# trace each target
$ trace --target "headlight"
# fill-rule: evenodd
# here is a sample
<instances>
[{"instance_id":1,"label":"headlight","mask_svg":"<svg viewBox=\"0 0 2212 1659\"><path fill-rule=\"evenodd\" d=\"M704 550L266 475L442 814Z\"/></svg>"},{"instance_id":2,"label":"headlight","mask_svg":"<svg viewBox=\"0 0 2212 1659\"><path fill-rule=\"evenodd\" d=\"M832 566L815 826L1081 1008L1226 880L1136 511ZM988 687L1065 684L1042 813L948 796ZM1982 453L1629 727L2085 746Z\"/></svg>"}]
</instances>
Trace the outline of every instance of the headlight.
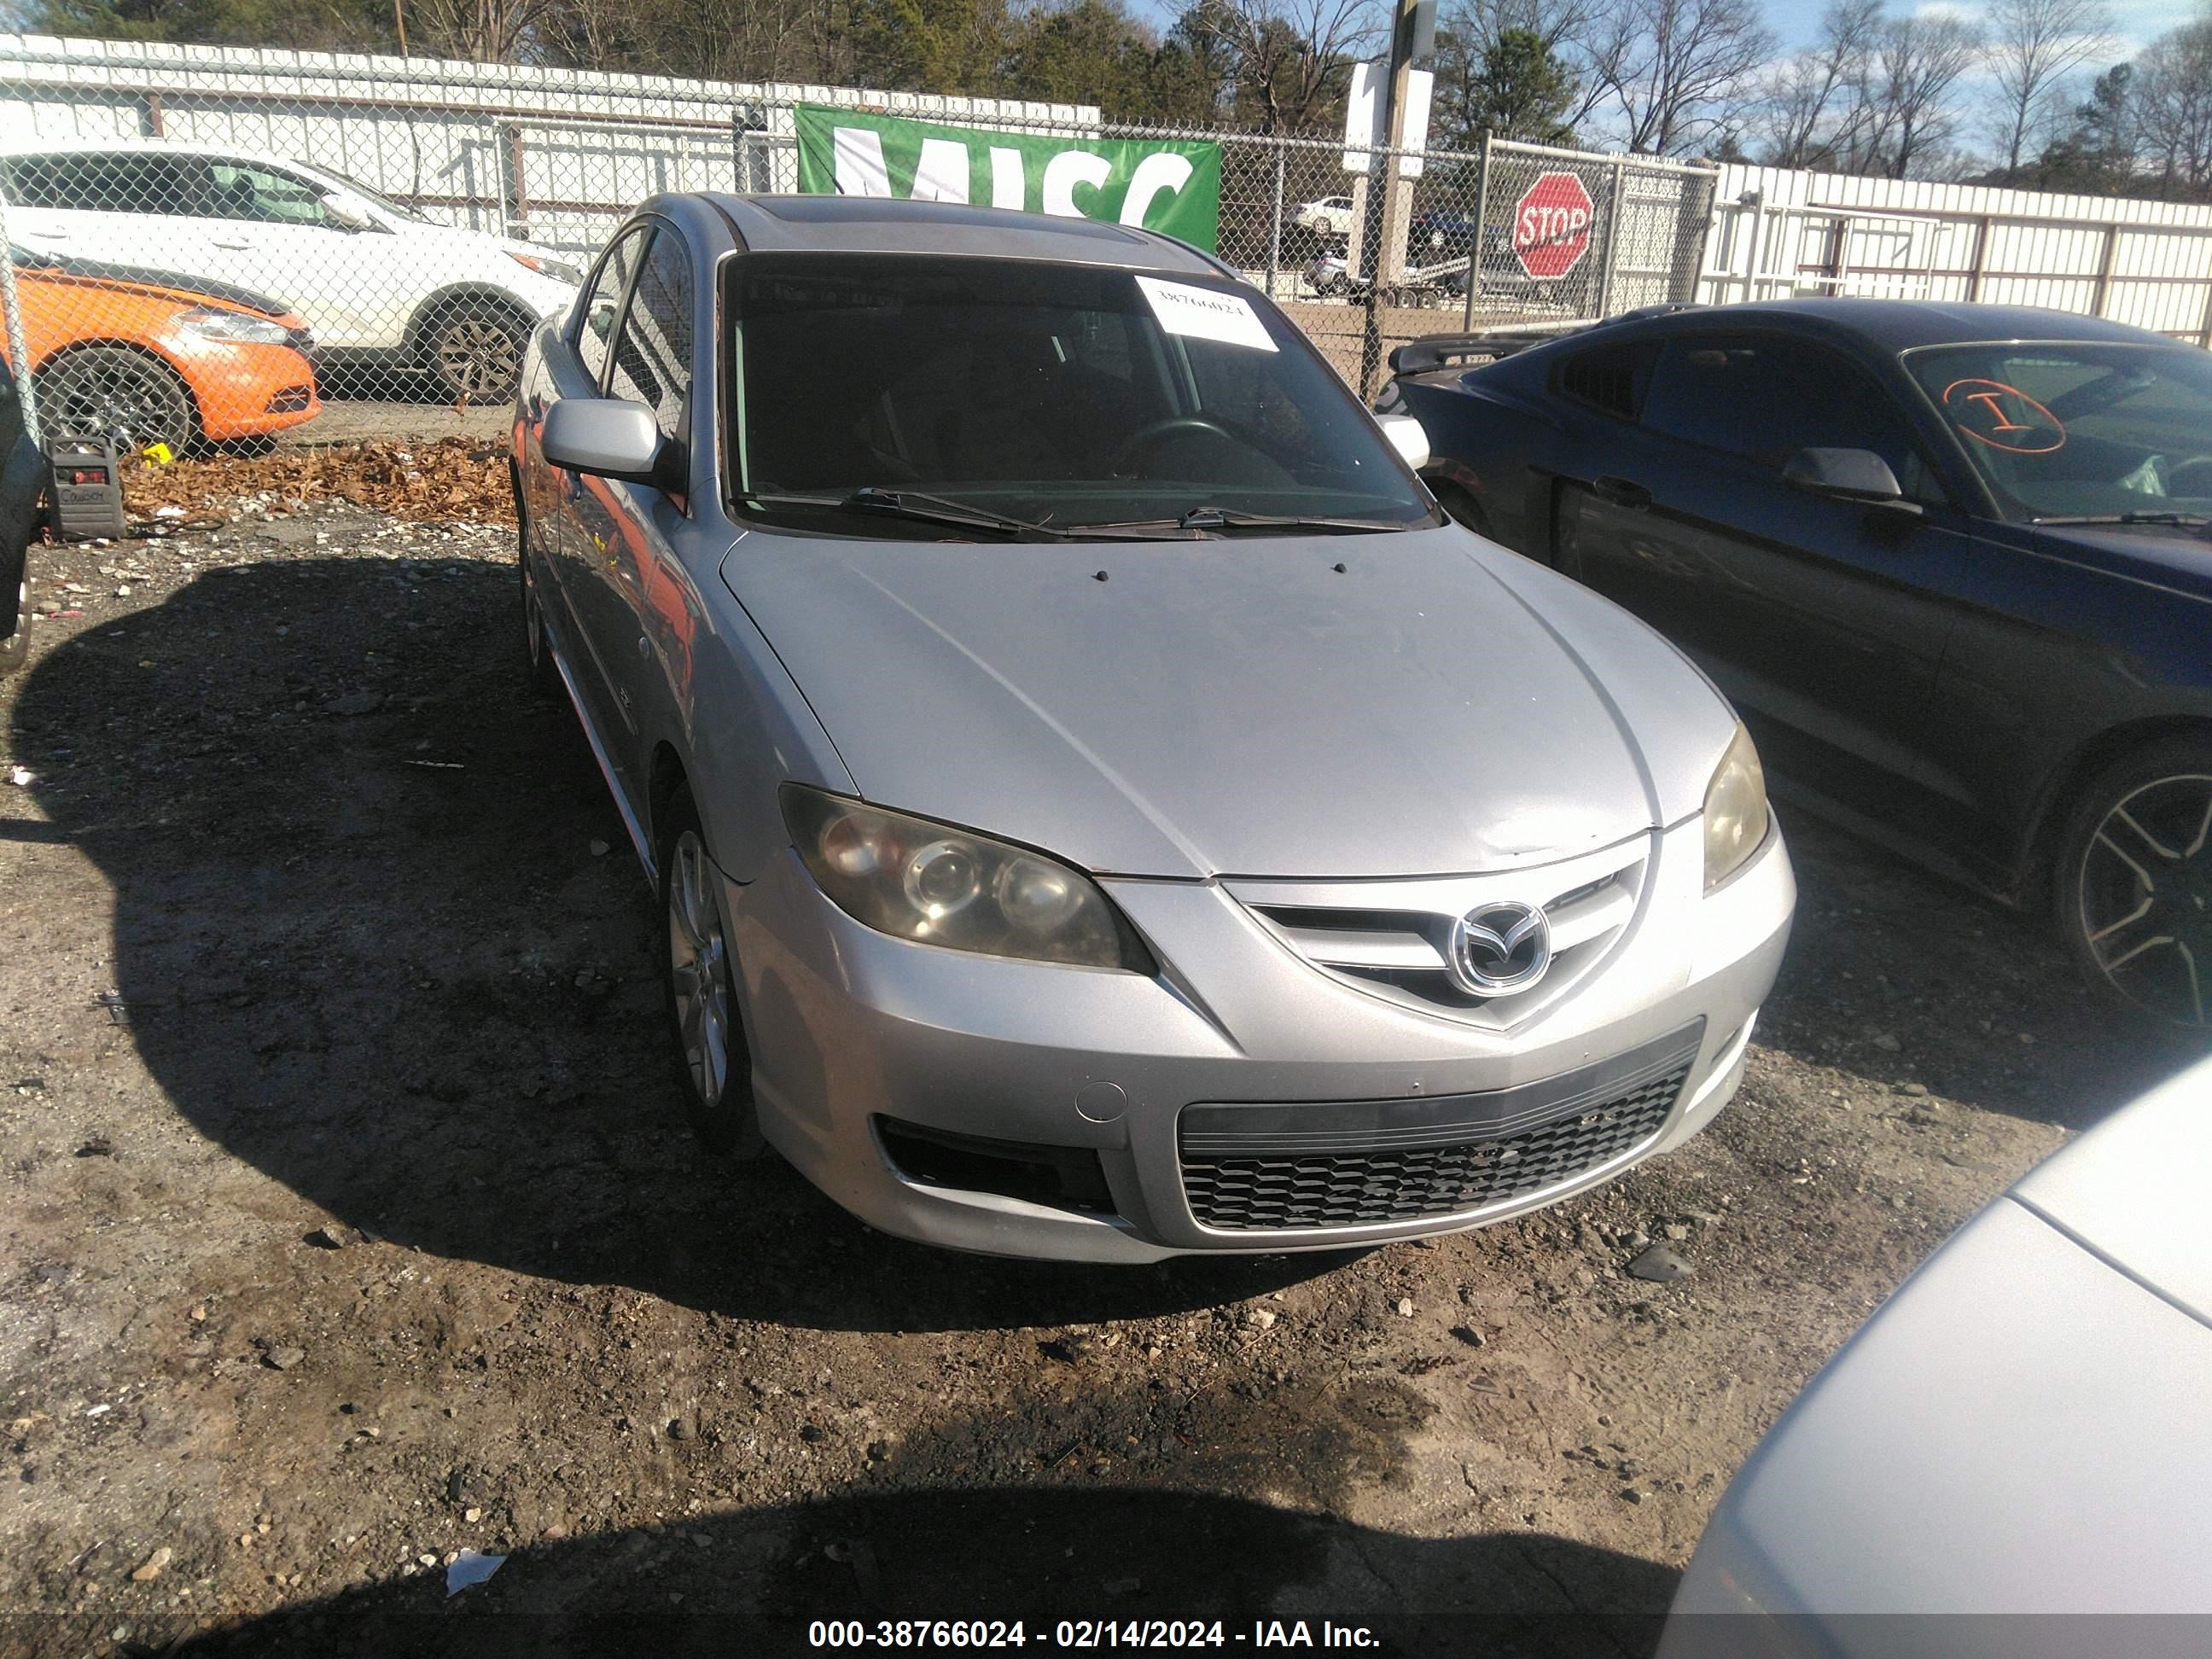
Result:
<instances>
[{"instance_id":1,"label":"headlight","mask_svg":"<svg viewBox=\"0 0 2212 1659\"><path fill-rule=\"evenodd\" d=\"M1766 836L1770 818L1762 767L1749 734L1739 722L1733 738L1710 782L1704 801L1705 887L1709 891L1738 870L1754 853Z\"/></svg>"},{"instance_id":2,"label":"headlight","mask_svg":"<svg viewBox=\"0 0 2212 1659\"><path fill-rule=\"evenodd\" d=\"M869 927L899 938L979 953L1149 972L1155 968L1145 946L1096 884L1079 872L1041 854L956 829L787 783L781 792L782 810L798 852L823 892L849 915Z\"/></svg>"},{"instance_id":3,"label":"headlight","mask_svg":"<svg viewBox=\"0 0 2212 1659\"><path fill-rule=\"evenodd\" d=\"M226 343L283 345L290 343L289 332L284 325L264 318L212 307L185 311L176 319L177 329L200 339Z\"/></svg>"},{"instance_id":4,"label":"headlight","mask_svg":"<svg viewBox=\"0 0 2212 1659\"><path fill-rule=\"evenodd\" d=\"M584 273L577 265L563 260L542 255L520 253L509 250L509 257L536 273L573 286L580 286Z\"/></svg>"}]
</instances>

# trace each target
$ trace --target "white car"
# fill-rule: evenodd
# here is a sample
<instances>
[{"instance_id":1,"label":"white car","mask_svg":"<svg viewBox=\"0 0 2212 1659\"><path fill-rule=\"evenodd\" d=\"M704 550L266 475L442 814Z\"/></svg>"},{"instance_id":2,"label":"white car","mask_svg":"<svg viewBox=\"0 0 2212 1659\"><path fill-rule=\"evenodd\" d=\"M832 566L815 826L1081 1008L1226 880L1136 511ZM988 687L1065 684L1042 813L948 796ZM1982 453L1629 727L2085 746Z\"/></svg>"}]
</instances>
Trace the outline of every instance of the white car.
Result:
<instances>
[{"instance_id":1,"label":"white car","mask_svg":"<svg viewBox=\"0 0 2212 1659\"><path fill-rule=\"evenodd\" d=\"M1305 203L1294 210L1293 218L1295 223L1319 236L1328 237L1349 237L1352 228L1353 204L1350 196L1336 196Z\"/></svg>"},{"instance_id":2,"label":"white car","mask_svg":"<svg viewBox=\"0 0 2212 1659\"><path fill-rule=\"evenodd\" d=\"M1761 1443L1719 1503L1674 1601L1659 1659L1719 1659L1789 1654L1856 1659L1940 1653L1952 1659L2042 1659L2043 1655L2204 1653L2212 1618L2212 1258L2202 1213L2212 1176L2212 1061L2204 1061L2128 1107L2033 1170L1938 1249L1812 1381Z\"/></svg>"},{"instance_id":3,"label":"white car","mask_svg":"<svg viewBox=\"0 0 2212 1659\"><path fill-rule=\"evenodd\" d=\"M581 276L575 265L526 242L436 224L330 170L246 152L156 140L120 140L38 148L24 141L0 149L0 173L12 238L32 250L210 277L282 297L301 314L313 336L326 392L344 390L346 366L434 374L449 394L485 403L511 397L523 351L538 323L569 305Z\"/></svg>"}]
</instances>

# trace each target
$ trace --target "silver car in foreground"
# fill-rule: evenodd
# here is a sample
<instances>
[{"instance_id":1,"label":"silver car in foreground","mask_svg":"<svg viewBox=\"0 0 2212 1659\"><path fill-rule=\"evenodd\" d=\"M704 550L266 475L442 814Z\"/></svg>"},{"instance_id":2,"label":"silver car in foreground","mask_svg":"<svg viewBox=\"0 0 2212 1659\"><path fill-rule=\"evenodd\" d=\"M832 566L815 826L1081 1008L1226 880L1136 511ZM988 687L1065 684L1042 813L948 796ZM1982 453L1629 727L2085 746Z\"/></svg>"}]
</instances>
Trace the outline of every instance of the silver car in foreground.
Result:
<instances>
[{"instance_id":1,"label":"silver car in foreground","mask_svg":"<svg viewBox=\"0 0 2212 1659\"><path fill-rule=\"evenodd\" d=\"M1800 1655L1842 1659L1938 1654L1950 1659L2204 1654L2212 1616L2212 1255L2203 1211L2212 1181L2212 1060L2144 1097L2042 1164L1952 1236L1816 1376L1759 1446L1718 1504L1676 1595L1659 1659L1730 1659Z\"/></svg>"},{"instance_id":2,"label":"silver car in foreground","mask_svg":"<svg viewBox=\"0 0 2212 1659\"><path fill-rule=\"evenodd\" d=\"M1287 319L1222 264L1176 242L1115 225L902 200L672 195L651 200L609 245L571 315L538 331L513 426L532 672L573 699L661 901L674 1044L694 1124L711 1147L778 1150L841 1205L885 1231L973 1251L1126 1263L1189 1252L1339 1248L1484 1224L1559 1200L1696 1133L1734 1091L1790 926L1795 885L1751 746L1724 702L1669 645L1607 601L1445 520L1394 443Z\"/></svg>"}]
</instances>

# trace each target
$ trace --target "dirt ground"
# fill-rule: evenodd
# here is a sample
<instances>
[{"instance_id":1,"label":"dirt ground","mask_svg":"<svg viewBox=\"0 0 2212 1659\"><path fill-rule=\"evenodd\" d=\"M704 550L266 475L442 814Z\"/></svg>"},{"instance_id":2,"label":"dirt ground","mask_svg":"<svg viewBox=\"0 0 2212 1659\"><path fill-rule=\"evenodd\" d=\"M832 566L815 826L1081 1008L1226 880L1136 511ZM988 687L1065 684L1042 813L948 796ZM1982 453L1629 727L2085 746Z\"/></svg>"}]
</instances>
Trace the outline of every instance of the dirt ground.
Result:
<instances>
[{"instance_id":1,"label":"dirt ground","mask_svg":"<svg viewBox=\"0 0 2212 1659\"><path fill-rule=\"evenodd\" d=\"M805 1647L810 1620L979 1619L1301 1618L1376 1626L1403 1652L1643 1654L1717 1492L1810 1372L1948 1231L2039 1157L2184 1058L2100 1016L2034 927L1801 818L1789 821L1803 892L1794 945L1737 1102L1687 1149L1528 1221L1347 1256L1071 1270L939 1255L872 1234L776 1164L718 1166L687 1146L660 1037L648 896L571 714L524 693L509 527L398 520L337 501L287 514L276 501L227 526L107 547L33 550L35 659L1 695L0 1113L1 1651L579 1651L600 1638L679 1653ZM1672 1244L1694 1272L1655 1285L1624 1271L1650 1239ZM447 1598L447 1564L461 1549L505 1556L495 1578Z\"/></svg>"}]
</instances>

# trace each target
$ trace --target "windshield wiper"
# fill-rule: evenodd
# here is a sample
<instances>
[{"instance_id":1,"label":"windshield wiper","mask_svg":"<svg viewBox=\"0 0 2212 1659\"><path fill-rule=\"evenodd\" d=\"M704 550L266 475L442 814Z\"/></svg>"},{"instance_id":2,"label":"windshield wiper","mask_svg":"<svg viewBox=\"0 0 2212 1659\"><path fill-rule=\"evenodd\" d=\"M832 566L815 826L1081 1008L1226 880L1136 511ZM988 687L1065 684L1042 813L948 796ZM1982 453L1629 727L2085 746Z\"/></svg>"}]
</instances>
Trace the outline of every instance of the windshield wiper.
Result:
<instances>
[{"instance_id":1,"label":"windshield wiper","mask_svg":"<svg viewBox=\"0 0 2212 1659\"><path fill-rule=\"evenodd\" d=\"M767 506L805 506L845 511L867 512L964 528L993 530L1025 540L1063 540L1068 532L1049 526L924 493L866 486L842 495L745 492L742 500Z\"/></svg>"},{"instance_id":2,"label":"windshield wiper","mask_svg":"<svg viewBox=\"0 0 2212 1659\"><path fill-rule=\"evenodd\" d=\"M2163 511L2130 511L2118 514L2040 516L2029 520L2034 526L2145 525L2198 526L2212 523L2212 518L2205 514Z\"/></svg>"},{"instance_id":3,"label":"windshield wiper","mask_svg":"<svg viewBox=\"0 0 2212 1659\"><path fill-rule=\"evenodd\" d=\"M1073 525L1070 529L1083 533L1148 530L1216 531L1249 529L1292 529L1352 532L1401 531L1413 526L1400 521L1339 517L1266 514L1205 505L1191 508L1177 518Z\"/></svg>"}]
</instances>

